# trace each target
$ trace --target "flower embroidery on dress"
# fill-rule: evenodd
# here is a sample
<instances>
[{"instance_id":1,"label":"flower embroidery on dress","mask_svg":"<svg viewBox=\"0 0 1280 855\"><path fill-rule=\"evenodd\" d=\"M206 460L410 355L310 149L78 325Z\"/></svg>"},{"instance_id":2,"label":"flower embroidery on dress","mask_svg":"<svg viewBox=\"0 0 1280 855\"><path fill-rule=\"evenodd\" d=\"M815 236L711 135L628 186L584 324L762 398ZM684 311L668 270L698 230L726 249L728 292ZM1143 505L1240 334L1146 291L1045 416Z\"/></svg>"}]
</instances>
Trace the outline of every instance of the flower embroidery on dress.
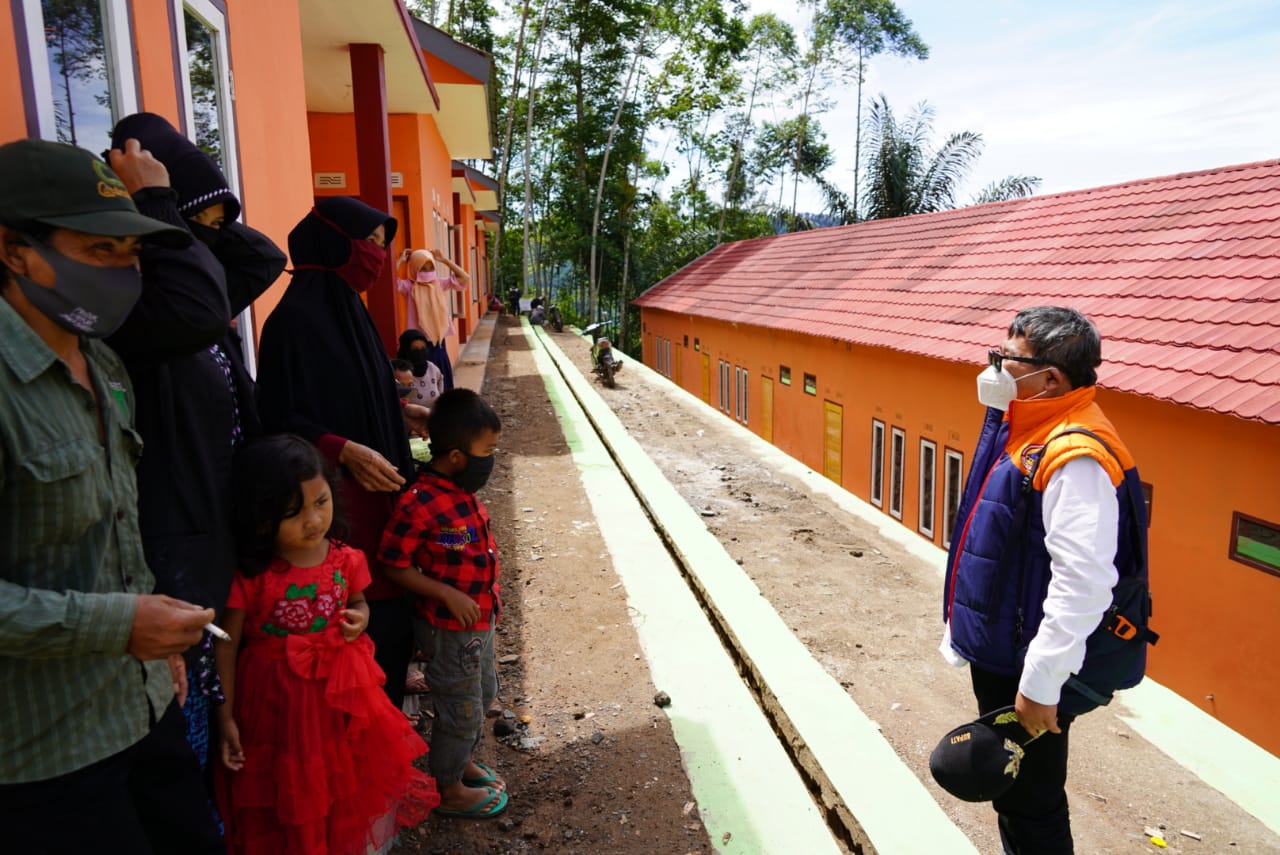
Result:
<instances>
[{"instance_id":1,"label":"flower embroidery on dress","mask_svg":"<svg viewBox=\"0 0 1280 855\"><path fill-rule=\"evenodd\" d=\"M332 606L337 602L331 594L317 595L318 585L314 583L304 586L290 584L285 591L285 597L277 601L261 630L266 634L280 636L320 631L325 628L335 610ZM326 602L322 605L319 601L322 597ZM329 611L325 611L324 606L330 606Z\"/></svg>"}]
</instances>

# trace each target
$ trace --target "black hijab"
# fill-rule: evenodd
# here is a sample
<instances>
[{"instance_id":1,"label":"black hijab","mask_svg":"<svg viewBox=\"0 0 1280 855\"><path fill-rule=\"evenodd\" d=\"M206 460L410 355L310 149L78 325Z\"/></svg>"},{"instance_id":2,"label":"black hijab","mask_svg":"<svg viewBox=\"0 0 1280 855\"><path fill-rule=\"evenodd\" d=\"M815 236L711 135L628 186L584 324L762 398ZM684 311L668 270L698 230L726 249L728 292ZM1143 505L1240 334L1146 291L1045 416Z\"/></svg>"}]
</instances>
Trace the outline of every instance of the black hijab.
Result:
<instances>
[{"instance_id":1,"label":"black hijab","mask_svg":"<svg viewBox=\"0 0 1280 855\"><path fill-rule=\"evenodd\" d=\"M408 328L399 336L399 347L396 358L410 362L413 366L412 372L414 376L421 377L425 375L429 358L428 354L432 346L430 341L422 331L412 328ZM412 346L415 341L423 341L427 349L415 351ZM415 352L418 356L415 360Z\"/></svg>"},{"instance_id":2,"label":"black hijab","mask_svg":"<svg viewBox=\"0 0 1280 855\"><path fill-rule=\"evenodd\" d=\"M403 415L389 361L376 328L359 294L333 270L349 259L352 240L362 240L383 224L388 245L395 234L397 220L350 197L327 197L289 233L289 251L295 266L316 265L327 269L297 269L280 303L265 323L260 343L258 382L258 407L265 430L295 432L314 442L327 433L365 444L384 455L409 480L414 471Z\"/></svg>"},{"instance_id":3,"label":"black hijab","mask_svg":"<svg viewBox=\"0 0 1280 855\"><path fill-rule=\"evenodd\" d=\"M224 175L212 158L170 124L164 117L151 113L141 112L125 117L113 129L112 144L114 148L123 149L125 141L131 138L138 140L142 147L165 165L169 172L170 184L177 194L179 211L186 220L214 203L223 202L226 221L237 220L241 210L240 202L231 191Z\"/></svg>"}]
</instances>

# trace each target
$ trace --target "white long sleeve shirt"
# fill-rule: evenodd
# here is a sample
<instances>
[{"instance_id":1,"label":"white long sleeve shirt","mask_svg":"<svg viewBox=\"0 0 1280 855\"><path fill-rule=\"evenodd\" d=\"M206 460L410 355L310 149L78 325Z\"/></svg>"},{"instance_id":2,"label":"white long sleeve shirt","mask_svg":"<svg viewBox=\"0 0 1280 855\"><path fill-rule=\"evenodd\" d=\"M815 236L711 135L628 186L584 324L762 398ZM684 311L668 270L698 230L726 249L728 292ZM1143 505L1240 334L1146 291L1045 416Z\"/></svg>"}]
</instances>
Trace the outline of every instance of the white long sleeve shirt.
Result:
<instances>
[{"instance_id":1,"label":"white long sleeve shirt","mask_svg":"<svg viewBox=\"0 0 1280 855\"><path fill-rule=\"evenodd\" d=\"M1043 495L1042 514L1046 535L1045 545L1051 561L1051 575L1044 607L1044 616L1028 650L1018 690L1030 700L1047 705L1057 705L1063 683L1083 665L1086 641L1110 604L1118 573L1114 565L1120 512L1114 486L1102 465L1088 457L1077 457L1051 473ZM940 649L946 661L958 666L969 664L952 648L948 623Z\"/></svg>"}]
</instances>

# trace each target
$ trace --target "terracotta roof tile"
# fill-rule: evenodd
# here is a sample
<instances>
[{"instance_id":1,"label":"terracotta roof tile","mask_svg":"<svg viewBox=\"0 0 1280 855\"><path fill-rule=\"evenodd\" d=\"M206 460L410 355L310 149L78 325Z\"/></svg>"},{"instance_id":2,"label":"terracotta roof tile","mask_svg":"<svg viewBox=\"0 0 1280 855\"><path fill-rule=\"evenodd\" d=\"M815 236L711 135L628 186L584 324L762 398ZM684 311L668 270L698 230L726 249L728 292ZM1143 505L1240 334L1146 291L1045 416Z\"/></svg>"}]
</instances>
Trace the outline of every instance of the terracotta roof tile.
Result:
<instances>
[{"instance_id":1,"label":"terracotta roof tile","mask_svg":"<svg viewBox=\"0 0 1280 855\"><path fill-rule=\"evenodd\" d=\"M1073 305L1095 320L1104 338L1104 364L1099 371L1100 383L1120 390L1280 425L1280 161L1269 161L919 216L756 239L723 245L654 286L635 302L644 307L778 329L800 329L819 336L951 360L976 362L1020 307L1050 303Z\"/></svg>"}]
</instances>

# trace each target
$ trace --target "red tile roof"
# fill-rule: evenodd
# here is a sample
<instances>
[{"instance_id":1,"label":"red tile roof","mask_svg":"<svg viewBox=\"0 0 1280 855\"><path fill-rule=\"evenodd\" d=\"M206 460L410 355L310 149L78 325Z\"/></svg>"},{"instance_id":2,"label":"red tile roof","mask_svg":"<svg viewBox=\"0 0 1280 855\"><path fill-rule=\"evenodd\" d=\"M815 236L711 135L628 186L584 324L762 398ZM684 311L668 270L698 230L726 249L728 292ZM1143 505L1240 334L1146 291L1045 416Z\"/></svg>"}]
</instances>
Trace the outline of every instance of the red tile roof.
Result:
<instances>
[{"instance_id":1,"label":"red tile roof","mask_svg":"<svg viewBox=\"0 0 1280 855\"><path fill-rule=\"evenodd\" d=\"M918 216L762 238L723 245L655 285L634 301L641 307L810 334L977 365L987 347L997 344L1016 310L1039 304L1067 305L1083 311L1097 324L1105 342L1099 383L1108 388L1280 425L1280 161L1269 161Z\"/></svg>"}]
</instances>

